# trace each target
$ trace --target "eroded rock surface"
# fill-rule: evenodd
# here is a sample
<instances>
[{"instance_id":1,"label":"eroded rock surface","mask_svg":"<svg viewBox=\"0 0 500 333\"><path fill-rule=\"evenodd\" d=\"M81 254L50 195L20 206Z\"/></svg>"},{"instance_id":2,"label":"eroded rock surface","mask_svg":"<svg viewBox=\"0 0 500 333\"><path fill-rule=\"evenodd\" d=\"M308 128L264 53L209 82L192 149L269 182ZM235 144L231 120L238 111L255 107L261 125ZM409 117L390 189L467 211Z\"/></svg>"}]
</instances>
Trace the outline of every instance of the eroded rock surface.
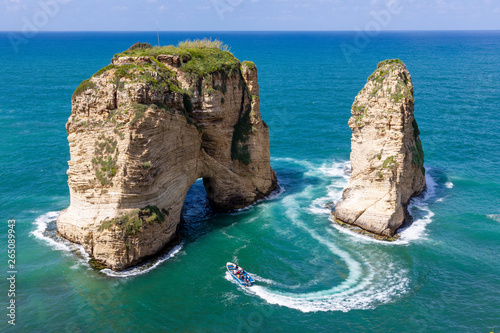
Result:
<instances>
[{"instance_id":1,"label":"eroded rock surface","mask_svg":"<svg viewBox=\"0 0 500 333\"><path fill-rule=\"evenodd\" d=\"M380 235L393 236L395 232L403 223L407 215L407 207L412 197L420 194L425 188L424 154L420 140L418 126L414 118L414 101L412 80L403 62L399 60L389 60L379 63L377 70L370 76L365 86L355 99L352 109L352 116L349 121L349 126L353 132L351 142L351 163L352 171L349 185L344 189L342 202L337 203L334 214L336 219Z\"/></svg>"},{"instance_id":2,"label":"eroded rock surface","mask_svg":"<svg viewBox=\"0 0 500 333\"><path fill-rule=\"evenodd\" d=\"M67 123L68 138L71 156L68 173L71 202L69 208L61 212L57 222L58 231L63 237L80 244L98 261L115 270L120 270L135 264L159 251L175 237L185 197L190 187L198 178L202 177L211 206L217 211L228 211L249 206L272 192L277 186L276 176L270 165L268 127L261 118L256 66L251 63L242 64L230 53L217 48L157 47L141 44L113 58L112 63L81 84L76 90L72 100L72 113Z\"/></svg>"}]
</instances>

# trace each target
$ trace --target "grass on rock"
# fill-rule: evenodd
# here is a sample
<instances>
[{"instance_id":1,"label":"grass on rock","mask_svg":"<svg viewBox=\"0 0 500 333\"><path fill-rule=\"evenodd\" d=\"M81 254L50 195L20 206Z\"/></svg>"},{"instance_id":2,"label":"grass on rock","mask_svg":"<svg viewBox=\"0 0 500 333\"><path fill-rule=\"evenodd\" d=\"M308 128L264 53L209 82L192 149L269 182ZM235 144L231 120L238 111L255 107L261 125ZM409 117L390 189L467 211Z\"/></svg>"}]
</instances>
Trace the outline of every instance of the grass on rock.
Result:
<instances>
[{"instance_id":1,"label":"grass on rock","mask_svg":"<svg viewBox=\"0 0 500 333\"><path fill-rule=\"evenodd\" d=\"M177 55L182 59L187 59L181 62L181 69L185 72L195 74L199 77L207 76L205 75L221 71L228 72L239 70L240 63L229 50L229 47L218 40L204 39L198 40L188 40L181 42L176 46L172 45L168 46L141 48L131 48L124 52L115 55L115 57L129 56L132 57L139 57L143 56L152 57L156 60L159 55Z\"/></svg>"}]
</instances>

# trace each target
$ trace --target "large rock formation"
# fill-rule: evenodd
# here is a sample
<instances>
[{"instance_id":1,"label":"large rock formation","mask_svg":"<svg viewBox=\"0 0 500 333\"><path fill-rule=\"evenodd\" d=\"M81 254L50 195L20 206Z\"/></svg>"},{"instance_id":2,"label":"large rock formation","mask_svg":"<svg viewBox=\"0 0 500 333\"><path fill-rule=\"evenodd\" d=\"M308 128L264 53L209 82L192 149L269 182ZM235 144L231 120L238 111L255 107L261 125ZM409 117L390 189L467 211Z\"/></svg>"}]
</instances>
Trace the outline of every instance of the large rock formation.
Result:
<instances>
[{"instance_id":1,"label":"large rock formation","mask_svg":"<svg viewBox=\"0 0 500 333\"><path fill-rule=\"evenodd\" d=\"M373 233L391 237L402 224L407 216L407 207L412 197L420 194L426 188L425 178L424 157L417 124L414 118L414 101L412 80L403 62L399 60L389 60L379 63L377 69L369 78L365 86L356 97L352 109L352 116L348 122L353 133L351 141L351 161L352 171L349 186L343 191L343 200L336 205L334 216L342 222L358 226Z\"/></svg>"},{"instance_id":2,"label":"large rock formation","mask_svg":"<svg viewBox=\"0 0 500 333\"><path fill-rule=\"evenodd\" d=\"M277 186L276 176L270 165L270 151L267 126L260 116L259 89L255 64L248 62L240 63L232 54L212 45L203 47L188 44L181 47L152 47L147 44L138 44L125 52L114 57L112 63L81 84L74 93L72 101L72 113L67 124L71 158L68 172L71 203L69 208L61 212L57 223L58 231L63 237L80 244L98 261L115 270L120 270L135 264L161 250L175 237L185 197L192 184L202 177L208 198L215 211L227 211L246 207L271 193Z\"/></svg>"}]
</instances>

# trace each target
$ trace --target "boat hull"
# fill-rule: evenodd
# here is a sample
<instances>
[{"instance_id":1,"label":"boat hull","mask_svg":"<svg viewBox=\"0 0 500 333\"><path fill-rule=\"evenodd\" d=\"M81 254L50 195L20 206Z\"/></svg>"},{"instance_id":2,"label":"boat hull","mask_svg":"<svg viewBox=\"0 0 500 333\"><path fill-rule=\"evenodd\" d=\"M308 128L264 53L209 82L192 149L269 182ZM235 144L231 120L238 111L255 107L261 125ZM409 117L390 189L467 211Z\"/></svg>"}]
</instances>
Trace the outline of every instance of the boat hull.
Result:
<instances>
[{"instance_id":1,"label":"boat hull","mask_svg":"<svg viewBox=\"0 0 500 333\"><path fill-rule=\"evenodd\" d=\"M231 276L242 286L248 287L252 286L255 281L254 280L249 274L240 267L238 268L243 271L242 276L243 274L244 279L238 278L236 274L232 273L235 269L236 265L230 262L226 263L226 267Z\"/></svg>"}]
</instances>

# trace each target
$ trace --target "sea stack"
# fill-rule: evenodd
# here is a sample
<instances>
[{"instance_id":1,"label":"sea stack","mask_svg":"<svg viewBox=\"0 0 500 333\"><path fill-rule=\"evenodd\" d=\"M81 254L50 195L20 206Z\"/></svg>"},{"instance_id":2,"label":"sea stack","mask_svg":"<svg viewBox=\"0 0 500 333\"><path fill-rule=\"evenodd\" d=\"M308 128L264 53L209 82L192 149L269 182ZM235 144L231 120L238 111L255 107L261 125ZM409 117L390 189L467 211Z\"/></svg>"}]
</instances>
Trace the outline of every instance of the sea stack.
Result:
<instances>
[{"instance_id":1,"label":"sea stack","mask_svg":"<svg viewBox=\"0 0 500 333\"><path fill-rule=\"evenodd\" d=\"M125 269L160 251L175 238L183 204L188 190L197 179L202 178L209 201L214 210L224 212L247 207L271 193L277 186L276 173L271 169L268 126L261 118L257 69L253 63L239 61L215 41L182 42L178 47L152 47L148 44L139 43L112 59L112 63L81 84L72 97L72 113L66 125L71 156L68 173L71 202L69 208L61 212L57 222L58 233L69 240L83 245L86 251L102 264L115 270Z\"/></svg>"},{"instance_id":2,"label":"sea stack","mask_svg":"<svg viewBox=\"0 0 500 333\"><path fill-rule=\"evenodd\" d=\"M380 62L376 70L368 79L366 84L356 97L351 111L352 115L348 122L352 132L350 161L352 169L349 185L344 189L342 200L336 205L334 216L337 221L353 225L381 236L391 237L409 215L407 209L411 198L422 193L426 187L424 163L424 156L417 123L414 117L414 105L413 84L409 73L402 61L396 59Z\"/></svg>"}]
</instances>

